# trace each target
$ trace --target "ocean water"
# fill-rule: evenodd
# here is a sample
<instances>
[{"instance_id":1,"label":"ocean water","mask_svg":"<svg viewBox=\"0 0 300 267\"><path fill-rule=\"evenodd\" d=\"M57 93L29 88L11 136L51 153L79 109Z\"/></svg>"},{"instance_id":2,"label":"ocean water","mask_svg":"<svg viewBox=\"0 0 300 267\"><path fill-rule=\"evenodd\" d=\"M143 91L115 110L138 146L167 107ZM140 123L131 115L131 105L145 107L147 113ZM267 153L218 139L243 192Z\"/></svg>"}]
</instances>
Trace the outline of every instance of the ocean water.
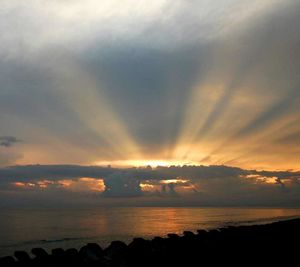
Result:
<instances>
[{"instance_id":1,"label":"ocean water","mask_svg":"<svg viewBox=\"0 0 300 267\"><path fill-rule=\"evenodd\" d=\"M0 211L0 256L8 255L12 255L15 250L25 250L29 252L34 247L42 247L48 250L59 247L66 248L74 247L79 248L88 242L96 242L105 247L113 240L121 240L128 243L134 237L141 237L150 238L156 236L164 236L169 233L176 233L180 234L186 230L196 231L198 229L209 229L232 225L268 223L285 219L290 218L300 217L300 209L272 208L202 208L166 207L162 208L154 207L131 207L125 208L109 207L102 208L74 209L4 209Z\"/></svg>"}]
</instances>

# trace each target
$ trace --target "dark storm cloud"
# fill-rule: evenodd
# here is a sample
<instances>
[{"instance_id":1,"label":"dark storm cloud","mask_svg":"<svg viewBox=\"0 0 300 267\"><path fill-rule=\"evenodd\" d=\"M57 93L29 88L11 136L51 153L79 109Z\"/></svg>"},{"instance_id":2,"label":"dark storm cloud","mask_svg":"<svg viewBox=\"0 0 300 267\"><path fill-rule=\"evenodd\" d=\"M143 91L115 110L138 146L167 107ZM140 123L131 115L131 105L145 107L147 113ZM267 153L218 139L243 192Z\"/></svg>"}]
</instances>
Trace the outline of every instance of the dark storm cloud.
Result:
<instances>
[{"instance_id":1,"label":"dark storm cloud","mask_svg":"<svg viewBox=\"0 0 300 267\"><path fill-rule=\"evenodd\" d=\"M105 178L104 177L105 190L103 193L104 196L109 197L135 197L140 196L142 195L142 191L140 185L140 180L138 179L133 178L131 173L129 172L115 172L109 176Z\"/></svg>"},{"instance_id":2,"label":"dark storm cloud","mask_svg":"<svg viewBox=\"0 0 300 267\"><path fill-rule=\"evenodd\" d=\"M15 143L20 142L20 140L13 136L0 136L0 146L9 147L13 146Z\"/></svg>"}]
</instances>

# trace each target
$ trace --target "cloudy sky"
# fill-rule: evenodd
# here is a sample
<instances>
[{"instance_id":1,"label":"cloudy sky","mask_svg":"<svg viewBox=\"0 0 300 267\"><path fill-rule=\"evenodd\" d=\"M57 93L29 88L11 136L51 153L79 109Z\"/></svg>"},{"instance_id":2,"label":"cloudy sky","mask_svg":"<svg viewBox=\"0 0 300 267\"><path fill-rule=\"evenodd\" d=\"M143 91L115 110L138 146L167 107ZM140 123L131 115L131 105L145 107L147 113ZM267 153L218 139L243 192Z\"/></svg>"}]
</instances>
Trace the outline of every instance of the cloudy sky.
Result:
<instances>
[{"instance_id":1,"label":"cloudy sky","mask_svg":"<svg viewBox=\"0 0 300 267\"><path fill-rule=\"evenodd\" d=\"M272 172L281 170L290 175L289 187L297 187L298 181L294 172L300 171L300 30L300 0L255 0L251 1L223 0L214 1L204 0L179 1L161 0L145 1L85 0L29 0L25 2L14 0L1 0L0 5L0 175L3 184L2 197L6 198L14 192L12 186L23 188L34 187L38 188L59 187L72 187L72 192L84 188L90 192L93 188L105 192L114 180L122 180L121 187L130 182L136 196L145 191L176 194L185 186L198 196L201 191L186 177L182 177L180 189L173 188L172 182L150 181L141 185L140 176L136 179L126 178L130 174L107 174L112 179L99 179L81 172L82 176L74 175L67 178L75 184L61 185L67 170L62 170L59 179L50 177L48 169L41 172L38 180L22 173L15 174L15 169L6 167L18 165L67 165L126 167L152 165L224 165L238 167L244 170L268 170L271 175L252 173L233 175L228 186L235 188L242 181L255 181L249 186L265 183L288 194L283 180ZM206 192L212 192L216 187L225 188L222 170L212 188L207 185ZM37 182L48 181L40 187Z\"/></svg>"}]
</instances>

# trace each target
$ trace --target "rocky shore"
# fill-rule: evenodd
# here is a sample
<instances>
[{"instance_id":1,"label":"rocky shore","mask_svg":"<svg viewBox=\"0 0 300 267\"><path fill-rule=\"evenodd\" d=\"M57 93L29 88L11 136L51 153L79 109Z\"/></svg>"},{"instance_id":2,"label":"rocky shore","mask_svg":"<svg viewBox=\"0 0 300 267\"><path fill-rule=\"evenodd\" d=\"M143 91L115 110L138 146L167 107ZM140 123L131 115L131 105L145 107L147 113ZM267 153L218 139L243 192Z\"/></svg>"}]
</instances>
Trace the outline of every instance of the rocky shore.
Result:
<instances>
[{"instance_id":1,"label":"rocky shore","mask_svg":"<svg viewBox=\"0 0 300 267\"><path fill-rule=\"evenodd\" d=\"M4 257L0 259L0 267L11 266L89 266L121 267L140 266L226 266L270 266L274 264L281 266L300 266L299 258L300 252L299 248L300 234L300 218L263 225L230 227L207 231L203 230L199 230L195 233L187 231L181 235L171 234L164 238L160 237L156 237L151 240L146 240L142 238L135 238L128 245L121 241L114 241L106 248L101 248L98 244L90 243L84 246L80 250L72 249L64 250L60 248L55 249L49 254L42 248L33 248L31 252L34 257L31 257L26 251L16 251L13 256Z\"/></svg>"}]
</instances>

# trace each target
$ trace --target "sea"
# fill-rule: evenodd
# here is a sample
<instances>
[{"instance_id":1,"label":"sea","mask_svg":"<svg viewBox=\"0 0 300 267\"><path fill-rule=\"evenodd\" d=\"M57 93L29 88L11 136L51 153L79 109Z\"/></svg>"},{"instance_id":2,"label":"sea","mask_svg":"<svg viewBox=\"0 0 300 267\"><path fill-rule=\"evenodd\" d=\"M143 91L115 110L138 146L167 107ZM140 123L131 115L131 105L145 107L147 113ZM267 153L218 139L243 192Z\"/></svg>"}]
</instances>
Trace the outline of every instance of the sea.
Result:
<instances>
[{"instance_id":1,"label":"sea","mask_svg":"<svg viewBox=\"0 0 300 267\"><path fill-rule=\"evenodd\" d=\"M187 207L95 207L91 208L68 208L42 209L24 208L20 209L14 208L4 209L0 210L0 257L13 254L15 250L24 250L30 253L31 249L35 247L41 247L50 252L53 248L79 248L90 242L96 242L104 248L108 246L112 240L121 240L128 243L135 237L142 237L149 239L155 236L165 236L169 233L173 233L182 234L183 230L195 231L199 229L212 229L229 226L243 225L262 224L274 222L287 219L300 217L300 209L290 208L209 208Z\"/></svg>"}]
</instances>

